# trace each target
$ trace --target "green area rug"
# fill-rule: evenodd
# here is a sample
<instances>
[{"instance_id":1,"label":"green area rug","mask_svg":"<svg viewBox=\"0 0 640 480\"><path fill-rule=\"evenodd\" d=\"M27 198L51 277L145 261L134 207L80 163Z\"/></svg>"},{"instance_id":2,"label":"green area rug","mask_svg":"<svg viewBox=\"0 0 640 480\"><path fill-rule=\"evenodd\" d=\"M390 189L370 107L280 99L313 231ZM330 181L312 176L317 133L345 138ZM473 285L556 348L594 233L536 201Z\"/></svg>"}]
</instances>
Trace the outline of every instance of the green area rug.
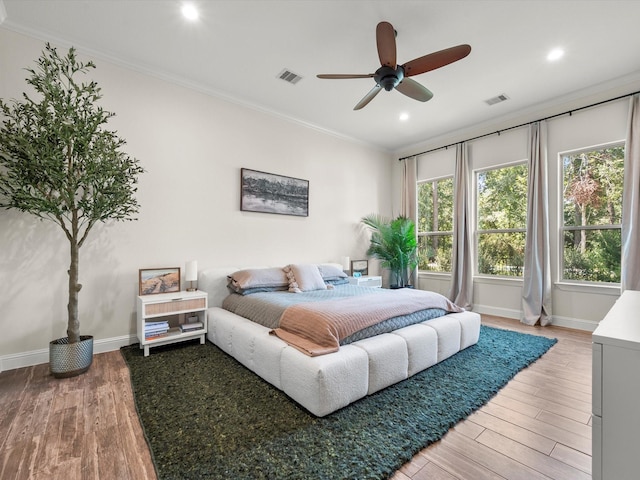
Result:
<instances>
[{"instance_id":1,"label":"green area rug","mask_svg":"<svg viewBox=\"0 0 640 480\"><path fill-rule=\"evenodd\" d=\"M154 348L146 359L137 345L122 348L122 353L130 369L136 405L152 453L159 479L306 479L383 479L389 477L424 447L438 440L455 424L483 405L520 370L536 360L554 344L557 340L482 326L479 343L409 379L363 399L326 417L317 418L213 345L193 343Z\"/></svg>"}]
</instances>

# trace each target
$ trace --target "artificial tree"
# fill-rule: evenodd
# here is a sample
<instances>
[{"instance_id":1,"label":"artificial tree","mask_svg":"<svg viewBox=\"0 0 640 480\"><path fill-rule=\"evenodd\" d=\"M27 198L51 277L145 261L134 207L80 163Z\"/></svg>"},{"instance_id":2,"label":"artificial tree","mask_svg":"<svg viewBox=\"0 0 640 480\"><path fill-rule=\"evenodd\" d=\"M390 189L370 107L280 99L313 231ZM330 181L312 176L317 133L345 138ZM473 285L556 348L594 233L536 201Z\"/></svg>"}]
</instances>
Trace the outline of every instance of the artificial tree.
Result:
<instances>
[{"instance_id":1,"label":"artificial tree","mask_svg":"<svg viewBox=\"0 0 640 480\"><path fill-rule=\"evenodd\" d=\"M417 245L414 222L407 217L401 216L391 219L376 214L372 214L362 218L362 222L371 229L370 245L366 253L380 260L382 268L388 268L392 274L392 288L402 288L410 286L410 274L416 267L418 263L417 252Z\"/></svg>"},{"instance_id":2,"label":"artificial tree","mask_svg":"<svg viewBox=\"0 0 640 480\"><path fill-rule=\"evenodd\" d=\"M78 294L82 287L79 281L79 252L93 227L99 222L110 220L133 220L140 207L135 198L138 176L144 171L137 160L120 150L126 142L104 126L115 114L105 110L97 104L102 97L101 90L95 81L82 82L77 77L96 67L92 62L80 62L73 47L62 57L48 42L34 69L27 69L30 75L26 80L39 97L35 99L24 92L22 100L0 101L2 124L0 128L0 207L17 209L54 222L60 226L69 242L70 250L70 266L68 272L68 314L67 333L68 343L72 344L80 340L80 327L78 315Z\"/></svg>"}]
</instances>

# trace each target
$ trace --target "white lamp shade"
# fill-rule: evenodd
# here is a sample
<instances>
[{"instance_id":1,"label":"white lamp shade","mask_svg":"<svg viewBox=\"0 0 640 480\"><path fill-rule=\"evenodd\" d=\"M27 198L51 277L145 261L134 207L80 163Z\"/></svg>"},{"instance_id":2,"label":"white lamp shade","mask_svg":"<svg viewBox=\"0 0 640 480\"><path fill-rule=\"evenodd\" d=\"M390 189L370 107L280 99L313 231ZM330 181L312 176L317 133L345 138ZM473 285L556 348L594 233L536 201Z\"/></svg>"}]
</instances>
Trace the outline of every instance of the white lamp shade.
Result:
<instances>
[{"instance_id":1,"label":"white lamp shade","mask_svg":"<svg viewBox=\"0 0 640 480\"><path fill-rule=\"evenodd\" d=\"M185 281L197 281L197 261L193 260L186 263L185 268Z\"/></svg>"},{"instance_id":2,"label":"white lamp shade","mask_svg":"<svg viewBox=\"0 0 640 480\"><path fill-rule=\"evenodd\" d=\"M350 257L346 256L344 257L342 257L342 265L343 271L347 271L350 270L351 266L350 265Z\"/></svg>"}]
</instances>

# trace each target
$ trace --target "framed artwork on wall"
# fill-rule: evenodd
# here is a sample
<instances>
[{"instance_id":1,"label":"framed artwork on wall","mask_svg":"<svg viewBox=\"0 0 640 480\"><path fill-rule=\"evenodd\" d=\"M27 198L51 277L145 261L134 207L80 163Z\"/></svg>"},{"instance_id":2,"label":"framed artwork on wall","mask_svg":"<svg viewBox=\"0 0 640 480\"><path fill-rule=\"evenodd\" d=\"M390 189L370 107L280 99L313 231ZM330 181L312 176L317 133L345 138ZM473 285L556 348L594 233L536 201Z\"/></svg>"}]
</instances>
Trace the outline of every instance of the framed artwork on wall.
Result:
<instances>
[{"instance_id":1,"label":"framed artwork on wall","mask_svg":"<svg viewBox=\"0 0 640 480\"><path fill-rule=\"evenodd\" d=\"M180 291L180 267L169 267L167 268L145 269L139 269L139 295L145 295L165 293L176 292Z\"/></svg>"},{"instance_id":2,"label":"framed artwork on wall","mask_svg":"<svg viewBox=\"0 0 640 480\"><path fill-rule=\"evenodd\" d=\"M240 207L241 211L258 212L300 216L308 217L309 193L309 181L280 175L242 168L241 173L241 198Z\"/></svg>"},{"instance_id":3,"label":"framed artwork on wall","mask_svg":"<svg viewBox=\"0 0 640 480\"><path fill-rule=\"evenodd\" d=\"M355 277L368 275L368 260L352 260L351 263L351 275Z\"/></svg>"}]
</instances>

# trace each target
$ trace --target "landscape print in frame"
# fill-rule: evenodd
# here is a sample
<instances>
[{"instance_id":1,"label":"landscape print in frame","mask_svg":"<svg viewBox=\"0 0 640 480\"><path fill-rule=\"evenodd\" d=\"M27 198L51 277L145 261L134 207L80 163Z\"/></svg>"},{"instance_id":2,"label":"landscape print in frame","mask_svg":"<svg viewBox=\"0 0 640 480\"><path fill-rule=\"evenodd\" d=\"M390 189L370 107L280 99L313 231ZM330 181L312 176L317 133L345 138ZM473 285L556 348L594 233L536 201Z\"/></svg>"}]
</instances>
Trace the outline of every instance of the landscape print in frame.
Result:
<instances>
[{"instance_id":1,"label":"landscape print in frame","mask_svg":"<svg viewBox=\"0 0 640 480\"><path fill-rule=\"evenodd\" d=\"M241 210L245 211L269 213L308 217L309 193L309 181L280 175L242 168L241 173Z\"/></svg>"},{"instance_id":2,"label":"landscape print in frame","mask_svg":"<svg viewBox=\"0 0 640 480\"><path fill-rule=\"evenodd\" d=\"M139 269L139 295L146 295L155 294L176 292L180 291L180 267L169 267L167 268L145 269Z\"/></svg>"}]
</instances>

